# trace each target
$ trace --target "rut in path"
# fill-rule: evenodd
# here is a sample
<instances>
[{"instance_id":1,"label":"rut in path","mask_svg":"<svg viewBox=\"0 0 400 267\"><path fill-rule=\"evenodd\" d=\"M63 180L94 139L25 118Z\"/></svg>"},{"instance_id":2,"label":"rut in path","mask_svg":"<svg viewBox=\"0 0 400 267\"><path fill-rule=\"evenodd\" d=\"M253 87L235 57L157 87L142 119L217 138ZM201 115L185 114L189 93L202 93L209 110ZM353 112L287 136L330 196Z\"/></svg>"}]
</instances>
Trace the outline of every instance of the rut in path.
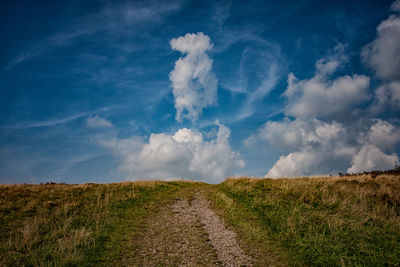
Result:
<instances>
[{"instance_id":1,"label":"rut in path","mask_svg":"<svg viewBox=\"0 0 400 267\"><path fill-rule=\"evenodd\" d=\"M186 199L177 199L175 203L169 207L163 207L157 215L148 222L147 229L138 242L140 242L140 248L139 252L135 257L136 259L134 265L147 266L238 266L252 266L252 259L244 253L237 242L235 233L225 228L224 224L221 220L209 207L208 201L202 195L198 195L190 202Z\"/></svg>"}]
</instances>

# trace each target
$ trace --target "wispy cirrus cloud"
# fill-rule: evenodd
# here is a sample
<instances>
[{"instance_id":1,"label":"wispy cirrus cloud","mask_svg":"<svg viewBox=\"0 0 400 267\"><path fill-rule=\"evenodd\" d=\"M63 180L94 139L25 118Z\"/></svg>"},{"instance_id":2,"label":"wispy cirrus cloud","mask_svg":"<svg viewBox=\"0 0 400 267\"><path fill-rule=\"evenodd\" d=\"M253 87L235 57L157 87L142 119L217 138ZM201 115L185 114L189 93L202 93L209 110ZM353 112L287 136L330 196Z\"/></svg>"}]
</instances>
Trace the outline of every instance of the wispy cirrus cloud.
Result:
<instances>
[{"instance_id":1,"label":"wispy cirrus cloud","mask_svg":"<svg viewBox=\"0 0 400 267\"><path fill-rule=\"evenodd\" d=\"M230 9L231 11L232 0L218 0L220 1L215 1L214 4L215 10L214 8L215 13L213 17L217 23L218 29L221 32L223 30L223 26L225 23L229 18L231 14Z\"/></svg>"},{"instance_id":2,"label":"wispy cirrus cloud","mask_svg":"<svg viewBox=\"0 0 400 267\"><path fill-rule=\"evenodd\" d=\"M90 128L111 128L115 126L109 121L104 118L101 117L97 115L89 117L86 120L86 126Z\"/></svg>"},{"instance_id":3,"label":"wispy cirrus cloud","mask_svg":"<svg viewBox=\"0 0 400 267\"><path fill-rule=\"evenodd\" d=\"M245 97L236 115L236 120L241 120L249 117L253 115L259 106L268 95L272 91L276 88L283 71L285 68L285 61L281 55L279 46L268 42L264 40L260 40L257 38L253 40L247 40L246 45L242 52L239 67L235 71L237 74L235 78L229 77L231 79L222 81L224 88L230 91L233 95L240 94Z\"/></svg>"},{"instance_id":4,"label":"wispy cirrus cloud","mask_svg":"<svg viewBox=\"0 0 400 267\"><path fill-rule=\"evenodd\" d=\"M7 126L4 128L19 129L25 129L43 127L47 127L70 122L80 118L85 117L91 114L92 113L86 112L82 112L84 113L79 113L74 115L62 118L48 119L49 120L40 121L20 122L20 123L13 125Z\"/></svg>"},{"instance_id":5,"label":"wispy cirrus cloud","mask_svg":"<svg viewBox=\"0 0 400 267\"><path fill-rule=\"evenodd\" d=\"M118 41L118 36L126 35L127 33L131 36L144 30L148 30L153 27L160 24L167 16L177 11L181 8L182 1L152 1L144 3L127 3L112 5L107 5L98 12L79 18L68 28L46 38L38 41L32 46L25 49L25 51L15 56L6 66L4 70L8 70L25 61L45 55L59 48L66 47L79 41L86 37L99 34L98 38L103 37L104 41L109 42ZM117 44L123 48L123 44L119 43Z\"/></svg>"},{"instance_id":6,"label":"wispy cirrus cloud","mask_svg":"<svg viewBox=\"0 0 400 267\"><path fill-rule=\"evenodd\" d=\"M259 105L276 86L280 78L282 66L278 63L279 57L279 49L273 49L273 52L259 51L253 51L253 56L255 56L256 60L252 60L252 70L250 71L249 65L246 66L247 70L253 74L251 75L247 74L241 75L241 77L245 76L246 84L245 90L246 98L238 115L238 119L243 119L252 115L253 115ZM241 66L244 63L245 58L242 58ZM249 79L253 79L253 82L249 82ZM244 52L248 53L247 50ZM254 82L258 80L255 84Z\"/></svg>"},{"instance_id":7,"label":"wispy cirrus cloud","mask_svg":"<svg viewBox=\"0 0 400 267\"><path fill-rule=\"evenodd\" d=\"M105 107L91 111L77 113L75 114L60 118L53 118L45 120L39 121L23 121L16 124L5 126L2 128L9 129L13 129L17 130L22 129L36 128L43 127L48 127L61 124L64 124L78 119L92 115L99 112L103 112L107 111L112 107Z\"/></svg>"}]
</instances>

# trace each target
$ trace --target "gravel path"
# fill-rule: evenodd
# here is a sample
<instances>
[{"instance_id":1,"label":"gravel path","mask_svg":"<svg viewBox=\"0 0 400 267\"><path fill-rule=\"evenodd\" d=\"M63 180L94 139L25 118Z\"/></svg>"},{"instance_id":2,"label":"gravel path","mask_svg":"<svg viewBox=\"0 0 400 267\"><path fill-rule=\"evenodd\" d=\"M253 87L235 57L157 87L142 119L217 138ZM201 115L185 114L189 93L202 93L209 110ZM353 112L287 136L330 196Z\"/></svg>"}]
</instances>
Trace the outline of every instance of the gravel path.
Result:
<instances>
[{"instance_id":1,"label":"gravel path","mask_svg":"<svg viewBox=\"0 0 400 267\"><path fill-rule=\"evenodd\" d=\"M222 266L218 261L217 254L208 241L208 237L204 231L200 222L186 200L177 200L175 204L169 207L162 207L156 217L151 218L147 225L142 237L137 241L140 245L139 255L134 256L135 262L131 265L140 266Z\"/></svg>"},{"instance_id":2,"label":"gravel path","mask_svg":"<svg viewBox=\"0 0 400 267\"><path fill-rule=\"evenodd\" d=\"M236 235L234 232L227 229L226 228L221 220L209 207L209 202L205 198L201 196L197 196L192 203L192 209L194 209L203 225L205 230L209 234L210 241L216 251L218 255L218 259L222 262L224 266L252 266L252 259L244 253L238 244L236 239Z\"/></svg>"},{"instance_id":3,"label":"gravel path","mask_svg":"<svg viewBox=\"0 0 400 267\"><path fill-rule=\"evenodd\" d=\"M172 206L166 207L161 207L159 213L149 221L144 232L137 241L139 245L139 251L135 252L134 261L130 265L143 266L252 266L252 259L246 255L237 243L235 233L225 228L224 224L221 220L209 207L209 202L202 196L198 194L190 201L184 198L176 200Z\"/></svg>"}]
</instances>

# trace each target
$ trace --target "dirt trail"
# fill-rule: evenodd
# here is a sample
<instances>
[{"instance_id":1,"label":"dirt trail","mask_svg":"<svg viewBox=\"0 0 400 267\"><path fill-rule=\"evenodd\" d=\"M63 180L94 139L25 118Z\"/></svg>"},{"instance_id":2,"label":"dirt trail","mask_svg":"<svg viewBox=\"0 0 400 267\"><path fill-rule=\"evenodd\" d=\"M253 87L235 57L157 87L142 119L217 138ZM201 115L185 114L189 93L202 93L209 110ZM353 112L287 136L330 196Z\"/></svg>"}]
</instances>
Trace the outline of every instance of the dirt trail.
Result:
<instances>
[{"instance_id":1,"label":"dirt trail","mask_svg":"<svg viewBox=\"0 0 400 267\"><path fill-rule=\"evenodd\" d=\"M195 199L192 203L192 209L196 212L199 217L202 224L210 239L210 243L212 244L218 255L218 259L222 262L224 266L252 266L252 259L244 253L237 242L235 233L227 229L226 228L221 220L209 207L209 203L203 196L199 195Z\"/></svg>"},{"instance_id":2,"label":"dirt trail","mask_svg":"<svg viewBox=\"0 0 400 267\"><path fill-rule=\"evenodd\" d=\"M177 198L174 204L166 207L161 207L159 213L148 222L146 229L137 241L139 245L139 249L134 256L134 261L130 264L138 266L252 266L252 259L246 255L237 243L235 233L226 229L222 221L209 207L209 203L202 195L198 194L193 199Z\"/></svg>"}]
</instances>

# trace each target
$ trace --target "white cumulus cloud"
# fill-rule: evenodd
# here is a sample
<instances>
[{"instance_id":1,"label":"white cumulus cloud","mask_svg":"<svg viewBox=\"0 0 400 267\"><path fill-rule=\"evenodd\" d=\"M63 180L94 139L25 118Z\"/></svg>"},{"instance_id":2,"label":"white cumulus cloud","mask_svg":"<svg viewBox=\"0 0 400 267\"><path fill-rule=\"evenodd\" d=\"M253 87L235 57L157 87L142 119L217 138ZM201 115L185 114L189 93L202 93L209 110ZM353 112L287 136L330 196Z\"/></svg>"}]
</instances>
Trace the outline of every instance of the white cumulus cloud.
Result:
<instances>
[{"instance_id":1,"label":"white cumulus cloud","mask_svg":"<svg viewBox=\"0 0 400 267\"><path fill-rule=\"evenodd\" d=\"M341 124L336 122L328 123L317 119L309 120L298 119L294 120L285 119L284 121L278 122L268 122L258 131L258 138L266 141L277 150L288 154L282 155L279 159L267 173L265 177L294 177L304 175L320 174L332 172L332 168L339 166L344 166L351 158L355 151L349 144L352 141L345 127Z\"/></svg>"},{"instance_id":2,"label":"white cumulus cloud","mask_svg":"<svg viewBox=\"0 0 400 267\"><path fill-rule=\"evenodd\" d=\"M332 60L319 60L316 64L317 71L314 77L304 80L298 80L292 72L288 77L288 85L284 95L287 99L288 103L285 110L285 114L291 116L304 119L309 118L316 118L339 119L346 117L356 107L369 98L368 94L370 78L364 75L348 75L336 77L335 79L330 79L329 75L331 74L340 66L341 62L336 59Z\"/></svg>"},{"instance_id":3,"label":"white cumulus cloud","mask_svg":"<svg viewBox=\"0 0 400 267\"><path fill-rule=\"evenodd\" d=\"M217 122L218 130L216 138L211 140L204 140L202 133L196 130L184 128L177 131L173 134L152 134L147 143L138 137L123 139L114 138L110 140L102 140L100 144L110 149L121 161L119 168L128 175L136 179L163 179L178 178L182 177L186 179L206 180L210 182L219 182L229 175L234 175L236 171L244 167L244 162L241 158L238 152L233 151L229 143L230 131L227 127Z\"/></svg>"},{"instance_id":4,"label":"white cumulus cloud","mask_svg":"<svg viewBox=\"0 0 400 267\"><path fill-rule=\"evenodd\" d=\"M394 153L389 155L384 153L380 149L373 145L366 144L362 146L361 150L352 158L352 166L346 170L349 173L356 173L360 172L367 171L382 169L391 169L395 166L395 162L399 162L398 156Z\"/></svg>"},{"instance_id":5,"label":"white cumulus cloud","mask_svg":"<svg viewBox=\"0 0 400 267\"><path fill-rule=\"evenodd\" d=\"M392 3L391 8L391 10L396 12L400 12L400 0L396 0L396 1Z\"/></svg>"},{"instance_id":6,"label":"white cumulus cloud","mask_svg":"<svg viewBox=\"0 0 400 267\"><path fill-rule=\"evenodd\" d=\"M391 81L400 80L400 17L396 15L391 15L389 18L381 22L377 29L377 38L372 42L363 48L362 57L363 61L375 71L378 77L386 81ZM399 11L400 2L396 1L392 6L392 9Z\"/></svg>"},{"instance_id":7,"label":"white cumulus cloud","mask_svg":"<svg viewBox=\"0 0 400 267\"><path fill-rule=\"evenodd\" d=\"M361 54L362 59L364 63L375 71L377 77L383 80L383 84L379 86L375 92L375 100L369 111L373 114L377 114L389 111L396 111L400 110L400 16L397 14L392 14L377 27L377 38L364 47ZM400 0L396 0L391 6L391 10L395 12L400 12Z\"/></svg>"},{"instance_id":8,"label":"white cumulus cloud","mask_svg":"<svg viewBox=\"0 0 400 267\"><path fill-rule=\"evenodd\" d=\"M326 174L334 174L338 171L358 172L376 169L392 169L398 158L396 154L396 148L400 142L400 128L395 121L387 121L359 114L366 108L361 106L371 99L369 95L369 77L355 74L351 76L334 76L335 72L347 60L339 50L335 55L324 58L317 61L315 74L311 79L299 80L293 74L289 74L287 88L283 95L287 100L285 115L290 116L278 121L268 121L254 134L246 140L245 145L250 146L259 146L260 142L266 141L270 147L282 154L266 174L267 177L296 177L305 175ZM395 106L397 102L397 82L392 82L381 86L375 93L376 98L369 109L379 109L379 105L390 105Z\"/></svg>"},{"instance_id":9,"label":"white cumulus cloud","mask_svg":"<svg viewBox=\"0 0 400 267\"><path fill-rule=\"evenodd\" d=\"M378 88L375 92L375 102L371 109L372 113L377 113L390 109L395 111L400 110L400 82L392 82L390 83L384 84L378 87Z\"/></svg>"},{"instance_id":10,"label":"white cumulus cloud","mask_svg":"<svg viewBox=\"0 0 400 267\"><path fill-rule=\"evenodd\" d=\"M364 140L364 143L371 144L384 151L390 151L394 150L396 146L400 141L400 128L396 127L392 124L386 121L378 120L373 124L372 124L366 137L366 140Z\"/></svg>"},{"instance_id":11,"label":"white cumulus cloud","mask_svg":"<svg viewBox=\"0 0 400 267\"><path fill-rule=\"evenodd\" d=\"M316 154L311 152L303 151L295 152L289 154L285 156L281 155L279 159L269 171L265 176L271 178L290 177L299 177L311 171L312 173L312 167L316 165L320 162Z\"/></svg>"},{"instance_id":12,"label":"white cumulus cloud","mask_svg":"<svg viewBox=\"0 0 400 267\"><path fill-rule=\"evenodd\" d=\"M197 33L189 33L181 37L170 40L171 48L180 52L184 55L175 62L175 67L170 73L169 77L172 83L173 93L175 100L175 107L177 111L176 118L179 122L184 118L194 121L196 121L204 108L216 104L217 96L217 79L215 75L212 71L212 61L206 53L213 46L210 41L209 37L201 32Z\"/></svg>"},{"instance_id":13,"label":"white cumulus cloud","mask_svg":"<svg viewBox=\"0 0 400 267\"><path fill-rule=\"evenodd\" d=\"M279 159L267 173L265 177L297 177L302 175L325 174L334 173L341 170L347 170L347 172L355 172L368 171L376 169L390 169L394 167L396 161L398 161L397 155L393 153L397 145L400 141L400 128L386 121L378 120L366 120L358 125L346 126L337 122L324 122L316 119L308 121L302 119L298 119L291 121L287 119L281 122L268 122L259 130L258 137L259 139L268 141L271 145L285 152L290 151L287 155L282 155ZM369 124L368 128L363 127L364 124Z\"/></svg>"},{"instance_id":14,"label":"white cumulus cloud","mask_svg":"<svg viewBox=\"0 0 400 267\"><path fill-rule=\"evenodd\" d=\"M113 124L109 121L97 115L96 116L88 117L86 120L86 126L90 128L109 128L113 127Z\"/></svg>"},{"instance_id":15,"label":"white cumulus cloud","mask_svg":"<svg viewBox=\"0 0 400 267\"><path fill-rule=\"evenodd\" d=\"M330 124L316 119L308 121L300 119L292 120L286 119L280 122L268 121L259 131L259 136L261 139L269 141L272 145L284 150L292 150L301 147L307 147L319 144L326 144L340 135L345 135L345 129L341 124L334 122Z\"/></svg>"}]
</instances>

